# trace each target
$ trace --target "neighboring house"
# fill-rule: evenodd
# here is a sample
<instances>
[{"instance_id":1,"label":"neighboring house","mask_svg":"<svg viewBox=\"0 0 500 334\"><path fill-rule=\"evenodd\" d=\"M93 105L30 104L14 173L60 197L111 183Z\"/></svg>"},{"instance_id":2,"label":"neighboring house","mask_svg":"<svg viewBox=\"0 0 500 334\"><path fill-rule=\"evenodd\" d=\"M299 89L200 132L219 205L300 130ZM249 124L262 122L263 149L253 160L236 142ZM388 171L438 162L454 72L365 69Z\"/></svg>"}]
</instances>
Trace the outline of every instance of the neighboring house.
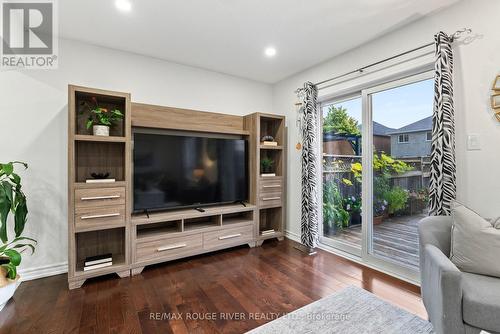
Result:
<instances>
[{"instance_id":1,"label":"neighboring house","mask_svg":"<svg viewBox=\"0 0 500 334\"><path fill-rule=\"evenodd\" d=\"M373 124L373 144L375 151L380 152L384 152L391 155L392 151L391 146L391 137L389 133L396 130L386 126L374 121Z\"/></svg>"},{"instance_id":2,"label":"neighboring house","mask_svg":"<svg viewBox=\"0 0 500 334\"><path fill-rule=\"evenodd\" d=\"M361 155L361 136L347 135L337 134L333 132L325 132L323 135L323 152L327 154L344 155ZM373 143L374 147L377 152L384 152L391 155L391 137L389 133L396 130L385 126L379 123L373 121ZM361 125L359 127L360 131L362 131Z\"/></svg>"},{"instance_id":3,"label":"neighboring house","mask_svg":"<svg viewBox=\"0 0 500 334\"><path fill-rule=\"evenodd\" d=\"M421 157L430 156L431 151L432 129L432 116L430 116L410 124L398 129L389 132L391 139L391 155L396 158L413 157Z\"/></svg>"}]
</instances>

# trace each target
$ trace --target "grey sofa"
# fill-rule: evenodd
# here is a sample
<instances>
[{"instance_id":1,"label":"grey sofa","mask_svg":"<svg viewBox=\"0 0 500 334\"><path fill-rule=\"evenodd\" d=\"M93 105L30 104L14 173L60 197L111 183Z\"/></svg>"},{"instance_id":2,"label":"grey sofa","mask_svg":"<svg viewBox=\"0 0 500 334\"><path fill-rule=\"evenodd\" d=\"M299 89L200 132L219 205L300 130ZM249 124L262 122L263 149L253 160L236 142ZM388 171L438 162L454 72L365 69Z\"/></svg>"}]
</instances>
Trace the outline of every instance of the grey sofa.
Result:
<instances>
[{"instance_id":1,"label":"grey sofa","mask_svg":"<svg viewBox=\"0 0 500 334\"><path fill-rule=\"evenodd\" d=\"M451 217L438 216L424 218L419 224L421 288L423 301L436 334L467 334L478 333L483 330L496 334L500 334L500 279L493 277L461 272L449 259L451 243L451 231L452 221Z\"/></svg>"}]
</instances>

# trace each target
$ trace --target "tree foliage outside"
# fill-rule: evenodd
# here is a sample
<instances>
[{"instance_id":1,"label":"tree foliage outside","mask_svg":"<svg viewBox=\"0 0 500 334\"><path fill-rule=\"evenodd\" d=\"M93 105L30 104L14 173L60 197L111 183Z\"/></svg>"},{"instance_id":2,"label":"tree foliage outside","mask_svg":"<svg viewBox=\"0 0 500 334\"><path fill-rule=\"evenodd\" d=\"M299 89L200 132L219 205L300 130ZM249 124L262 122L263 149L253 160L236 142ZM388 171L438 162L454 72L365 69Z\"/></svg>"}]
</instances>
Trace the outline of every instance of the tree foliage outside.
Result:
<instances>
[{"instance_id":1,"label":"tree foliage outside","mask_svg":"<svg viewBox=\"0 0 500 334\"><path fill-rule=\"evenodd\" d=\"M361 135L359 127L358 121L352 117L347 114L347 109L341 106L338 107L331 105L327 114L324 118L323 129L324 132L333 132L337 134L352 135Z\"/></svg>"}]
</instances>

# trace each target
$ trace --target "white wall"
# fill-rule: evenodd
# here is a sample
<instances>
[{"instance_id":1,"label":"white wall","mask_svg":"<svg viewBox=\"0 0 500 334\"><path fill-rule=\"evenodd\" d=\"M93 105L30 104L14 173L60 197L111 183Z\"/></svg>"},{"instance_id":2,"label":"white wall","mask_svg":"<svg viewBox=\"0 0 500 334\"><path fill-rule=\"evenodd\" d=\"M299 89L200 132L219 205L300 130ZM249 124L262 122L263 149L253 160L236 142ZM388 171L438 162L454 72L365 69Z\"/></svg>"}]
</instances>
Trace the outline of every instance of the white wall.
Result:
<instances>
[{"instance_id":1,"label":"white wall","mask_svg":"<svg viewBox=\"0 0 500 334\"><path fill-rule=\"evenodd\" d=\"M455 100L457 135L457 168L458 198L483 215L489 217L500 216L500 180L496 174L500 161L500 123L494 119L489 102L492 83L496 75L500 73L500 34L498 26L498 15L500 11L500 1L492 0L465 0L461 3L423 19L392 33L280 82L273 86L273 111L288 115L289 137L288 209L287 230L292 235L300 235L300 177L301 173L300 160L300 152L294 148L298 138L298 130L295 126L296 116L294 106L296 99L293 92L306 81L317 82L346 72L399 53L433 41L433 35L440 30L451 33L464 27L470 27L476 35L470 44L458 42L454 44L455 60ZM483 149L479 151L466 151L466 135L470 133L479 133Z\"/></svg>"},{"instance_id":2,"label":"white wall","mask_svg":"<svg viewBox=\"0 0 500 334\"><path fill-rule=\"evenodd\" d=\"M272 112L272 91L271 86L226 75L90 45L61 40L59 54L59 68L55 70L36 70L0 72L0 111L2 116L0 126L0 161L21 160L29 163L29 170L22 173L30 211L26 234L39 240L35 256L25 256L21 266L26 276L65 271L67 259L67 84L74 84L119 91L130 92L133 101L162 105L241 115L257 111Z\"/></svg>"}]
</instances>

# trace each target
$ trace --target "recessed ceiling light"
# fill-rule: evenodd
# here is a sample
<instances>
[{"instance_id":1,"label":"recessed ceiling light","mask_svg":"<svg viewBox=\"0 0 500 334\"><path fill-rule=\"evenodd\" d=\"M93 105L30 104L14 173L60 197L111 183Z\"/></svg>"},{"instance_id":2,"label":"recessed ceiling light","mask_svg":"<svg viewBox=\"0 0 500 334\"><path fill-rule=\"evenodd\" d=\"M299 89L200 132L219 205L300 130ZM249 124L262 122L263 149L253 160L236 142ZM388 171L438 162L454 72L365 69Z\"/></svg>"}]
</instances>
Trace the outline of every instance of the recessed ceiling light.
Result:
<instances>
[{"instance_id":1,"label":"recessed ceiling light","mask_svg":"<svg viewBox=\"0 0 500 334\"><path fill-rule=\"evenodd\" d=\"M131 11L132 5L130 1L128 0L115 0L115 5L118 9L122 11L127 12Z\"/></svg>"},{"instance_id":2,"label":"recessed ceiling light","mask_svg":"<svg viewBox=\"0 0 500 334\"><path fill-rule=\"evenodd\" d=\"M270 46L271 47L268 47L264 50L264 54L268 57L270 58L275 56L277 52L277 51L274 47Z\"/></svg>"}]
</instances>

